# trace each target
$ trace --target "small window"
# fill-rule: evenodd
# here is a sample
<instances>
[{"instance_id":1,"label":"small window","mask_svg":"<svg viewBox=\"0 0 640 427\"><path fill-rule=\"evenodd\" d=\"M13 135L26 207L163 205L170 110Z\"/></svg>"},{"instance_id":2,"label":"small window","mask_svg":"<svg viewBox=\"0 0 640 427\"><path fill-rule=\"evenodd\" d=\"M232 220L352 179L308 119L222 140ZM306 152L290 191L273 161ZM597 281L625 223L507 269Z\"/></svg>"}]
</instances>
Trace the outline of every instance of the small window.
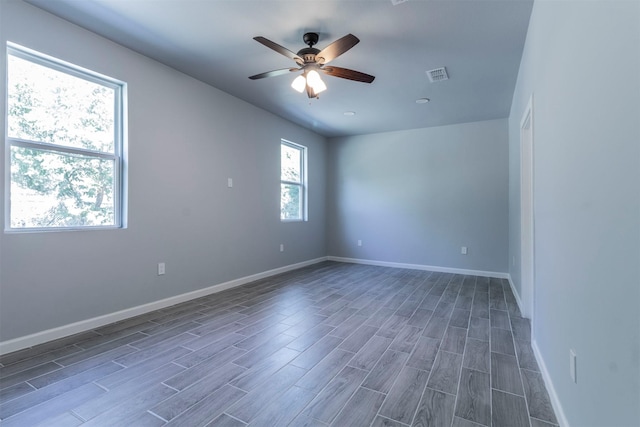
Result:
<instances>
[{"instance_id":1,"label":"small window","mask_svg":"<svg viewBox=\"0 0 640 427\"><path fill-rule=\"evenodd\" d=\"M306 221L306 216L306 147L287 141L281 140L281 221Z\"/></svg>"},{"instance_id":2,"label":"small window","mask_svg":"<svg viewBox=\"0 0 640 427\"><path fill-rule=\"evenodd\" d=\"M6 192L7 218L5 228L12 231L121 227L123 222L123 84L113 80L14 45L9 45L7 59L7 168L10 172Z\"/></svg>"}]
</instances>

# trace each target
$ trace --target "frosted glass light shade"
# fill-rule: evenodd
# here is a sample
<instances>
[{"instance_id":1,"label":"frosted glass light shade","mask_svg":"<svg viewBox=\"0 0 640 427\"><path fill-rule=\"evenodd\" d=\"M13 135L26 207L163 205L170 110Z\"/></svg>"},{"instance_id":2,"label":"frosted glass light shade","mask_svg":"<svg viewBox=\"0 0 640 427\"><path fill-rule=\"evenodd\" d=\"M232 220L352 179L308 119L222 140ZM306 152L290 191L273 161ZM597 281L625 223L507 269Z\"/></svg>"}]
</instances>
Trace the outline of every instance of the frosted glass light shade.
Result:
<instances>
[{"instance_id":1,"label":"frosted glass light shade","mask_svg":"<svg viewBox=\"0 0 640 427\"><path fill-rule=\"evenodd\" d=\"M315 94L317 94L327 89L325 84L320 77L319 73L314 70L310 70L307 75L307 81L308 85L312 88Z\"/></svg>"},{"instance_id":2,"label":"frosted glass light shade","mask_svg":"<svg viewBox=\"0 0 640 427\"><path fill-rule=\"evenodd\" d=\"M306 85L306 81L305 76L301 75L294 79L294 80L291 85L292 88L300 93L304 91Z\"/></svg>"}]
</instances>

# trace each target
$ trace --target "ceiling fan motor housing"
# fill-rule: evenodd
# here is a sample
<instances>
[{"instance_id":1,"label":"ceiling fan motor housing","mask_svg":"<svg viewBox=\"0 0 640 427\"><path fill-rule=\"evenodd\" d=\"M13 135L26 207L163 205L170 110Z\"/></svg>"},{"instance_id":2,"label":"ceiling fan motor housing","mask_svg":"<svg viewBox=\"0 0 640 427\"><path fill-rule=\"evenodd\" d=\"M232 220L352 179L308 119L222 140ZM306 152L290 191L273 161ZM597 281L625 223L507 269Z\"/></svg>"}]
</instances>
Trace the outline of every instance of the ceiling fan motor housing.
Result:
<instances>
[{"instance_id":1,"label":"ceiling fan motor housing","mask_svg":"<svg viewBox=\"0 0 640 427\"><path fill-rule=\"evenodd\" d=\"M315 63L316 61L316 56L320 51L319 49L308 47L309 48L304 48L299 51L298 51L297 55L301 58L303 59L304 63Z\"/></svg>"},{"instance_id":2,"label":"ceiling fan motor housing","mask_svg":"<svg viewBox=\"0 0 640 427\"><path fill-rule=\"evenodd\" d=\"M303 41L309 46L306 48L304 48L298 51L297 55L303 59L304 63L316 63L316 56L320 51L320 50L312 47L318 42L319 38L318 34L310 32L303 35Z\"/></svg>"}]
</instances>

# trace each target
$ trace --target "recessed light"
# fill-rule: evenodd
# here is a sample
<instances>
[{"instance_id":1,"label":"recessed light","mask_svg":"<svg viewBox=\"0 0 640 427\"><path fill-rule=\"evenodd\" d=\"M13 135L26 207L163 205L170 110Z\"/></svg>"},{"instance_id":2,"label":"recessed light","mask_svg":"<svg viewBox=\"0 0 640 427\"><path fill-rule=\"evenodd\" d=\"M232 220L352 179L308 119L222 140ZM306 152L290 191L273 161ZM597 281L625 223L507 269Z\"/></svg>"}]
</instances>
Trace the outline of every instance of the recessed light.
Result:
<instances>
[{"instance_id":1,"label":"recessed light","mask_svg":"<svg viewBox=\"0 0 640 427\"><path fill-rule=\"evenodd\" d=\"M428 98L420 98L415 101L418 104L424 104L430 102L430 99Z\"/></svg>"},{"instance_id":2,"label":"recessed light","mask_svg":"<svg viewBox=\"0 0 640 427\"><path fill-rule=\"evenodd\" d=\"M343 113L345 116L354 116L356 113L353 111L347 111Z\"/></svg>"}]
</instances>

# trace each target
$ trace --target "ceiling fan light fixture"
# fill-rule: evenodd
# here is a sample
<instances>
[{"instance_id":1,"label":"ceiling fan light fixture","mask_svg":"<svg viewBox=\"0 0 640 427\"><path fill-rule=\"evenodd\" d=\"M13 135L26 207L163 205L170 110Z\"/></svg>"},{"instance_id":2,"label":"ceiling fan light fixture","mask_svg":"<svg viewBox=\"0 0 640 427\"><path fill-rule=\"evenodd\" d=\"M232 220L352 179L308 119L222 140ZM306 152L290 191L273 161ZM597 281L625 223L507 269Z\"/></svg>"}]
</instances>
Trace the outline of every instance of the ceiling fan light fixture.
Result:
<instances>
[{"instance_id":1,"label":"ceiling fan light fixture","mask_svg":"<svg viewBox=\"0 0 640 427\"><path fill-rule=\"evenodd\" d=\"M303 92L306 86L306 80L304 76L305 75L300 75L292 82L291 87L298 92L301 93Z\"/></svg>"},{"instance_id":2,"label":"ceiling fan light fixture","mask_svg":"<svg viewBox=\"0 0 640 427\"><path fill-rule=\"evenodd\" d=\"M316 70L312 70L307 73L307 84L312 88L314 93L318 94L322 92L327 89L326 84L322 80L319 74Z\"/></svg>"},{"instance_id":3,"label":"ceiling fan light fixture","mask_svg":"<svg viewBox=\"0 0 640 427\"><path fill-rule=\"evenodd\" d=\"M327 86L320 77L319 70L327 75L345 79L367 83L372 83L375 77L358 71L332 66L323 68L323 66L349 50L359 42L358 38L352 34L348 34L320 50L313 47L318 41L318 33L306 33L302 40L309 46L300 50L296 53L276 43L261 36L253 37L256 41L284 56L294 60L300 68L286 68L258 74L249 77L252 81L281 75L301 70L303 74L299 76L290 84L293 89L301 93L306 91L309 98L317 98L318 94L326 90Z\"/></svg>"},{"instance_id":4,"label":"ceiling fan light fixture","mask_svg":"<svg viewBox=\"0 0 640 427\"><path fill-rule=\"evenodd\" d=\"M315 85L312 85L313 90L315 94L318 94L326 90L327 88L326 84L321 80L318 80L318 81L313 84Z\"/></svg>"}]
</instances>

